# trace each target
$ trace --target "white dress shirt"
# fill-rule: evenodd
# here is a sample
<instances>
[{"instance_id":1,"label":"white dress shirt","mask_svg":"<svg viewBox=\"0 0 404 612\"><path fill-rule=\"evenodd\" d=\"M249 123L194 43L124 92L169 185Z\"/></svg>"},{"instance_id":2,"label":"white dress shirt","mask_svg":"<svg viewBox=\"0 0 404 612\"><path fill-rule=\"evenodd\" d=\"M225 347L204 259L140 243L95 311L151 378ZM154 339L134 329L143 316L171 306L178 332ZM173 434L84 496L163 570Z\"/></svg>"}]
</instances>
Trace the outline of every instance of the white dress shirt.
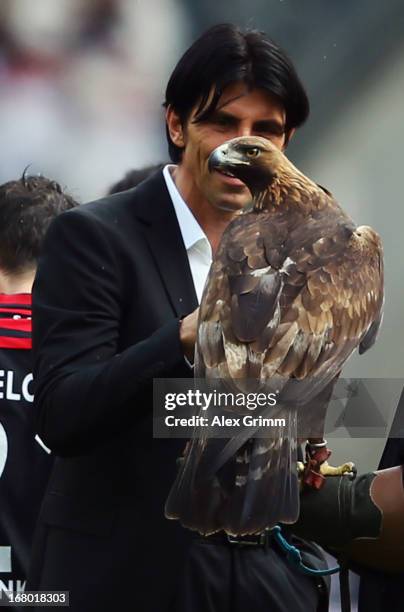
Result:
<instances>
[{"instance_id":1,"label":"white dress shirt","mask_svg":"<svg viewBox=\"0 0 404 612\"><path fill-rule=\"evenodd\" d=\"M212 251L211 246L205 234L190 209L183 199L177 188L171 175L172 170L177 166L173 165L166 165L163 170L163 174L175 211L184 243L187 253L198 302L200 303L205 283L212 261Z\"/></svg>"}]
</instances>

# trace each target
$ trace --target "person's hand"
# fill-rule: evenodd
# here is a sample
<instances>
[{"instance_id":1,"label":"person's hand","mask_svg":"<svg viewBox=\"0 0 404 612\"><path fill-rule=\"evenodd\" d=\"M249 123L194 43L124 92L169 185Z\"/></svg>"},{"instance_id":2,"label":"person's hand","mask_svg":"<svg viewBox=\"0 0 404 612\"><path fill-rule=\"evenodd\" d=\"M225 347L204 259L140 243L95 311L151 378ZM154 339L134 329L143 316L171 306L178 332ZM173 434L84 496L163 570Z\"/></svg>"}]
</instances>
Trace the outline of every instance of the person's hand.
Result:
<instances>
[{"instance_id":1,"label":"person's hand","mask_svg":"<svg viewBox=\"0 0 404 612\"><path fill-rule=\"evenodd\" d=\"M185 355L190 362L194 362L194 353L195 345L197 334L197 327L199 311L199 307L181 320L180 325L179 331L180 341Z\"/></svg>"}]
</instances>

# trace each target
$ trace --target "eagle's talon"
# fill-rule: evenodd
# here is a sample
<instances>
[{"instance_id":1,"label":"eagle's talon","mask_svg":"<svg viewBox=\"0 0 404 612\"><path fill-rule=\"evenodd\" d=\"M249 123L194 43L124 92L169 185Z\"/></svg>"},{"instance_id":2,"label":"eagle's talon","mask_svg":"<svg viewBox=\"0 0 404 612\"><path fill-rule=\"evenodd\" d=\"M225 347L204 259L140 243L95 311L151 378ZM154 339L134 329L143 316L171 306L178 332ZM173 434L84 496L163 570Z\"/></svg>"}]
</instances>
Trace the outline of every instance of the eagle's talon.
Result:
<instances>
[{"instance_id":1,"label":"eagle's talon","mask_svg":"<svg viewBox=\"0 0 404 612\"><path fill-rule=\"evenodd\" d=\"M353 462L346 462L339 466L333 466L328 463L328 459L332 452L327 448L325 439L320 443L312 443L308 442L306 446L306 460L303 466L303 474L301 468L302 464L298 465L298 472L302 488L304 486L316 489L320 489L324 486L326 477L331 475L332 477L345 475L353 479L356 475L356 469Z\"/></svg>"},{"instance_id":2,"label":"eagle's talon","mask_svg":"<svg viewBox=\"0 0 404 612\"><path fill-rule=\"evenodd\" d=\"M320 473L324 476L341 476L345 474L356 474L356 470L354 462L347 462L339 466L332 466L325 460L320 466Z\"/></svg>"}]
</instances>

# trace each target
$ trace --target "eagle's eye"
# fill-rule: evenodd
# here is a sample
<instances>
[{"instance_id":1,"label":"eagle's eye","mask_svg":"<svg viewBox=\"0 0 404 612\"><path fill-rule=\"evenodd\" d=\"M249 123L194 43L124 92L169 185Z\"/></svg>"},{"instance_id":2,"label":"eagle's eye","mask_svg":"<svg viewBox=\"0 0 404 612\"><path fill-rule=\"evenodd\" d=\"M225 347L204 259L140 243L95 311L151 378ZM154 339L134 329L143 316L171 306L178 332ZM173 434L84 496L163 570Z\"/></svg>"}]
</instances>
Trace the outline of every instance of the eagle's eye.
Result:
<instances>
[{"instance_id":1,"label":"eagle's eye","mask_svg":"<svg viewBox=\"0 0 404 612\"><path fill-rule=\"evenodd\" d=\"M247 149L245 152L247 157L252 158L258 157L260 151L258 147L254 147Z\"/></svg>"}]
</instances>

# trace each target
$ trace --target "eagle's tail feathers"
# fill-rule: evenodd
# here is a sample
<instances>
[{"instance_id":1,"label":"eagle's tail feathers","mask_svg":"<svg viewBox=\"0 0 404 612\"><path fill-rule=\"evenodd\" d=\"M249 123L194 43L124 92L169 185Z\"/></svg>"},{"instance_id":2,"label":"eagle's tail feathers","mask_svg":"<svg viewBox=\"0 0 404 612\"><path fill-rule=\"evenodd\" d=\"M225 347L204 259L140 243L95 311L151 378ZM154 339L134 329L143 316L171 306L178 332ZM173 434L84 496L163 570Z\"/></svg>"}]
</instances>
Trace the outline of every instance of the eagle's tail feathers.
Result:
<instances>
[{"instance_id":1,"label":"eagle's tail feathers","mask_svg":"<svg viewBox=\"0 0 404 612\"><path fill-rule=\"evenodd\" d=\"M297 520L299 511L299 486L296 468L297 448L296 412L290 409L277 412L277 418L285 420L285 425L279 423L268 429L269 436L252 438L243 441L239 438L235 454L224 463L217 459L226 457L228 449L233 447L234 440L211 438L192 440L166 504L166 517L179 519L184 526L206 535L222 530L232 535L242 535L259 533L279 522L292 523Z\"/></svg>"}]
</instances>

